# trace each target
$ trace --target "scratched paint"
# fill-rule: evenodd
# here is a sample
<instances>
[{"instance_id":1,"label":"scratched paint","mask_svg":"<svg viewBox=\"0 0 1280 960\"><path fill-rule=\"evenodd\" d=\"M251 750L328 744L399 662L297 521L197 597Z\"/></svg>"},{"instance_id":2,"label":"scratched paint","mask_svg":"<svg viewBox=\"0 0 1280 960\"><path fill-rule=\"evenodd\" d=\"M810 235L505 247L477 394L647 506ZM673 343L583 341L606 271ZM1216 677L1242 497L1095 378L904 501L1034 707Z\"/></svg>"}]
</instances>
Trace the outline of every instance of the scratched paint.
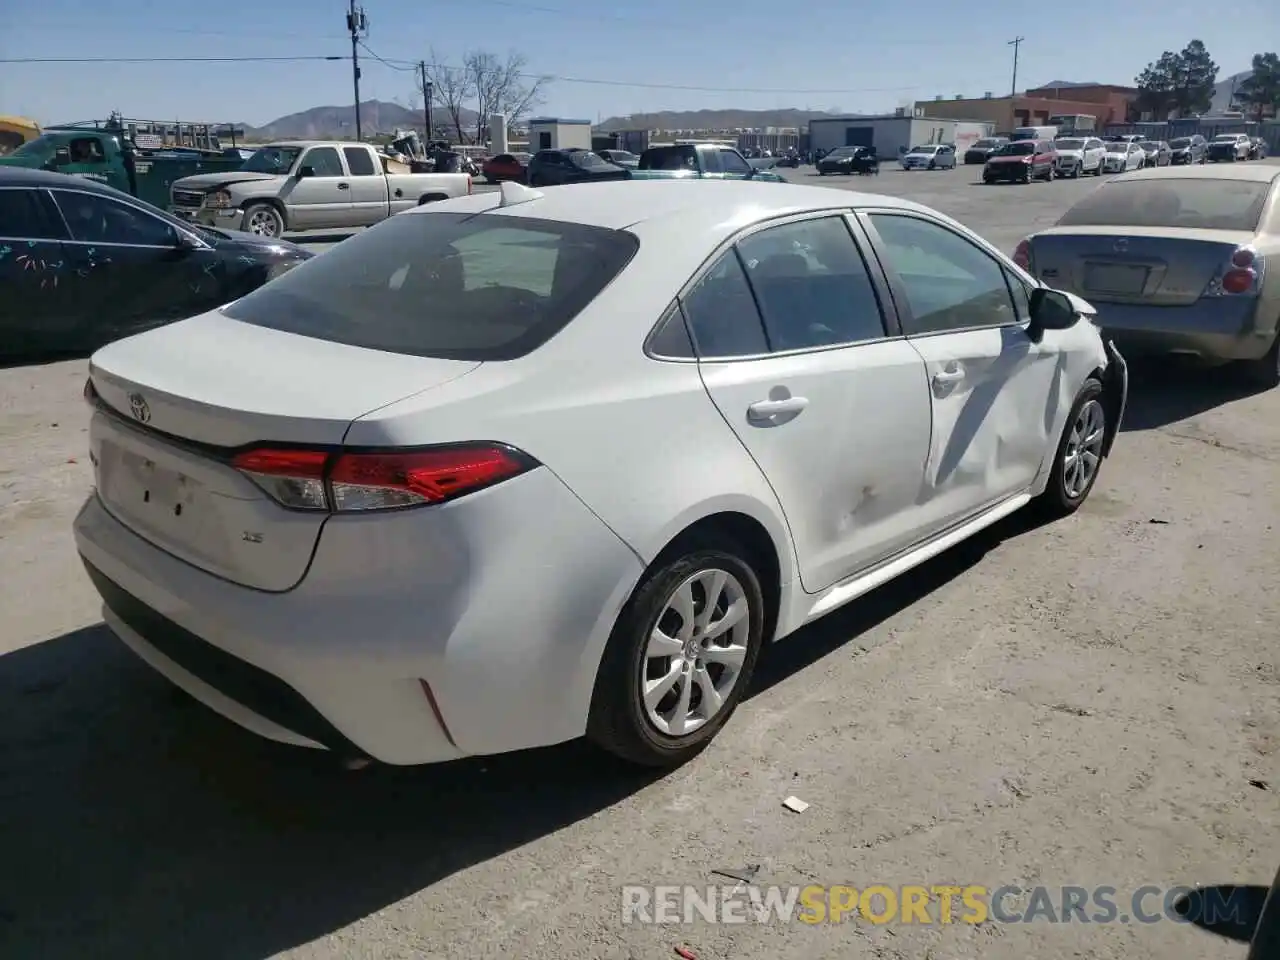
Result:
<instances>
[{"instance_id":1,"label":"scratched paint","mask_svg":"<svg viewBox=\"0 0 1280 960\"><path fill-rule=\"evenodd\" d=\"M59 272L65 265L64 260L52 261L46 260L30 254L22 254L17 257L15 262L19 263L24 271L38 274L40 278L40 289L57 288L59 280Z\"/></svg>"}]
</instances>

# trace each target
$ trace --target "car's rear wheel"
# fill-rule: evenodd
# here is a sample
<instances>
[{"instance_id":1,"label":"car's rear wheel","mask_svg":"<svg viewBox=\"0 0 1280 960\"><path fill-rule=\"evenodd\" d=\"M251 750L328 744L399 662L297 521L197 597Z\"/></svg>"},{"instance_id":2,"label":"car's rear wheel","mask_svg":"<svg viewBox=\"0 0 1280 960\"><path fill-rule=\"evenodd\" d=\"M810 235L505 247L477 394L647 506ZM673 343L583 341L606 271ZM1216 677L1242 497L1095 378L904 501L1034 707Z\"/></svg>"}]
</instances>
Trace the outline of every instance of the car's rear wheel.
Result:
<instances>
[{"instance_id":1,"label":"car's rear wheel","mask_svg":"<svg viewBox=\"0 0 1280 960\"><path fill-rule=\"evenodd\" d=\"M1103 386L1096 378L1089 378L1085 382L1070 411L1056 452L1047 486L1035 503L1037 509L1050 516L1066 516L1078 509L1087 498L1097 478L1102 463L1107 427L1107 412L1103 400Z\"/></svg>"},{"instance_id":2,"label":"car's rear wheel","mask_svg":"<svg viewBox=\"0 0 1280 960\"><path fill-rule=\"evenodd\" d=\"M1270 389L1280 386L1280 335L1277 335L1266 355L1256 360L1246 361L1242 364L1246 378L1253 384L1263 389Z\"/></svg>"},{"instance_id":3,"label":"car's rear wheel","mask_svg":"<svg viewBox=\"0 0 1280 960\"><path fill-rule=\"evenodd\" d=\"M659 559L645 575L621 613L610 636L596 680L588 723L588 737L602 748L630 762L648 766L679 766L699 753L728 720L747 689L763 640L765 605L757 575L735 546L691 546Z\"/></svg>"}]
</instances>

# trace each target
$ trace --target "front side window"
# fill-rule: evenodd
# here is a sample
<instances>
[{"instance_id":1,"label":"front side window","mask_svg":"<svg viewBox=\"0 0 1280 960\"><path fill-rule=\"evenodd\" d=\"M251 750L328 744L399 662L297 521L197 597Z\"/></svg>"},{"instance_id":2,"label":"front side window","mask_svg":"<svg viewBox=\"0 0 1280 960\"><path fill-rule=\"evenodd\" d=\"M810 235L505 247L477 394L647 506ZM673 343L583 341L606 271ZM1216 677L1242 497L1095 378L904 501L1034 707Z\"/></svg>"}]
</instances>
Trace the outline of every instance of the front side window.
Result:
<instances>
[{"instance_id":1,"label":"front side window","mask_svg":"<svg viewBox=\"0 0 1280 960\"><path fill-rule=\"evenodd\" d=\"M337 149L330 147L316 147L308 151L303 158L302 165L312 167L315 177L341 177L346 175Z\"/></svg>"},{"instance_id":2,"label":"front side window","mask_svg":"<svg viewBox=\"0 0 1280 960\"><path fill-rule=\"evenodd\" d=\"M481 361L514 359L532 352L573 321L626 266L639 248L635 235L622 231L565 222L490 214L410 213L396 216L305 263L224 308L224 314L245 323L344 344L416 356Z\"/></svg>"},{"instance_id":3,"label":"front side window","mask_svg":"<svg viewBox=\"0 0 1280 960\"><path fill-rule=\"evenodd\" d=\"M728 358L752 356L767 353L769 348L757 307L741 263L736 253L732 249L724 254L697 282L682 299L682 306L701 358Z\"/></svg>"},{"instance_id":4,"label":"front side window","mask_svg":"<svg viewBox=\"0 0 1280 960\"><path fill-rule=\"evenodd\" d=\"M776 352L862 342L886 336L878 301L867 269L843 218L836 216L784 224L753 233L737 245L761 310L771 346Z\"/></svg>"},{"instance_id":5,"label":"front side window","mask_svg":"<svg viewBox=\"0 0 1280 960\"><path fill-rule=\"evenodd\" d=\"M175 247L178 240L178 231L169 223L140 209L102 195L55 189L53 196L66 221L73 240L89 243L163 247Z\"/></svg>"},{"instance_id":6,"label":"front side window","mask_svg":"<svg viewBox=\"0 0 1280 960\"><path fill-rule=\"evenodd\" d=\"M897 274L906 293L910 316L901 316L904 332L910 336L973 328L1004 325L1018 322L1002 265L990 255L960 235L938 224L918 218L891 214L872 214L870 219L882 242L888 262L884 265Z\"/></svg>"},{"instance_id":7,"label":"front side window","mask_svg":"<svg viewBox=\"0 0 1280 960\"><path fill-rule=\"evenodd\" d=\"M718 151L723 172L730 174L749 174L753 168L733 149L721 149Z\"/></svg>"}]
</instances>

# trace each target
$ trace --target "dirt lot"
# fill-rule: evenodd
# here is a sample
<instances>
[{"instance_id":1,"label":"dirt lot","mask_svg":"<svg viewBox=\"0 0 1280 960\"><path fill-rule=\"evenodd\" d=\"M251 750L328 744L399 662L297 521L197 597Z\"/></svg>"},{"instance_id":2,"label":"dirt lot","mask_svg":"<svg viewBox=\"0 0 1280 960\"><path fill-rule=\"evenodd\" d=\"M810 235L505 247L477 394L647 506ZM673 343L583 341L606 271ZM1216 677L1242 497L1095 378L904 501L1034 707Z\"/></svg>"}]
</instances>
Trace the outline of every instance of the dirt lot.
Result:
<instances>
[{"instance_id":1,"label":"dirt lot","mask_svg":"<svg viewBox=\"0 0 1280 960\"><path fill-rule=\"evenodd\" d=\"M259 741L177 694L100 628L95 599L74 554L68 525L88 487L82 360L0 370L0 851L0 957L222 960L282 955L310 959L457 957L662 959L684 942L700 957L1042 960L1243 957L1244 946L1184 923L738 925L666 927L621 924L621 884L712 884L711 870L759 865L758 884L1113 886L1123 909L1136 887L1269 882L1280 859L1280 651L1276 643L1280 460L1280 392L1247 396L1226 376L1138 370L1127 425L1088 505L1072 519L1036 529L1009 522L770 651L752 696L701 760L660 779L622 770L578 746L436 768L339 773L320 756ZM968 222L1006 250L1095 185L1092 180L988 189L964 170L854 178L849 185L914 196ZM798 816L780 806L792 794L812 804Z\"/></svg>"}]
</instances>

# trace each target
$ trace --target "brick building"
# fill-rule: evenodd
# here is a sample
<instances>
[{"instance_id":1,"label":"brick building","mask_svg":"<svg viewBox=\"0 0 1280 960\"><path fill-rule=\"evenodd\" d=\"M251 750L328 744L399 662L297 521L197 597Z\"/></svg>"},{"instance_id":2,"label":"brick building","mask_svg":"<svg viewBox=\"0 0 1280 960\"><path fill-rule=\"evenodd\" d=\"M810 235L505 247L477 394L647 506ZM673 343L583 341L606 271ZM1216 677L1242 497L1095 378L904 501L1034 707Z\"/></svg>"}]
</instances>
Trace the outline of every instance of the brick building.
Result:
<instances>
[{"instance_id":1,"label":"brick building","mask_svg":"<svg viewBox=\"0 0 1280 960\"><path fill-rule=\"evenodd\" d=\"M1055 87L1030 89L1017 96L923 100L916 103L916 109L934 117L993 123L997 131L1006 133L1017 127L1047 124L1051 116L1076 115L1091 115L1097 117L1097 129L1126 121L1130 105L1137 95L1137 89L1113 85L1098 84L1085 86Z\"/></svg>"}]
</instances>

